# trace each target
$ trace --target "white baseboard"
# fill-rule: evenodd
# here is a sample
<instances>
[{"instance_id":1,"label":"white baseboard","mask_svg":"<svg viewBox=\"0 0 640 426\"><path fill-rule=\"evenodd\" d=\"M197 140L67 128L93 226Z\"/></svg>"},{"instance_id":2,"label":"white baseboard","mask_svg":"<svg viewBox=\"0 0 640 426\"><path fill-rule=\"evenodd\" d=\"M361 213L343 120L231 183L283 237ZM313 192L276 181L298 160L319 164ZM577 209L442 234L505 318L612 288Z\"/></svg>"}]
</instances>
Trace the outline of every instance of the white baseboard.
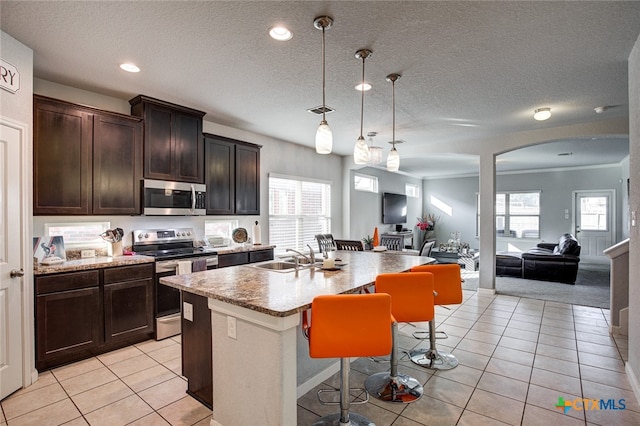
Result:
<instances>
[{"instance_id":1,"label":"white baseboard","mask_svg":"<svg viewBox=\"0 0 640 426\"><path fill-rule=\"evenodd\" d=\"M482 296L492 296L496 294L496 290L495 289L491 289L481 288L482 287L478 288L478 294Z\"/></svg>"},{"instance_id":2,"label":"white baseboard","mask_svg":"<svg viewBox=\"0 0 640 426\"><path fill-rule=\"evenodd\" d=\"M628 379L630 383L636 398L637 402L640 403L640 381L638 377L633 370L630 363L626 362L625 366L625 370Z\"/></svg>"}]
</instances>

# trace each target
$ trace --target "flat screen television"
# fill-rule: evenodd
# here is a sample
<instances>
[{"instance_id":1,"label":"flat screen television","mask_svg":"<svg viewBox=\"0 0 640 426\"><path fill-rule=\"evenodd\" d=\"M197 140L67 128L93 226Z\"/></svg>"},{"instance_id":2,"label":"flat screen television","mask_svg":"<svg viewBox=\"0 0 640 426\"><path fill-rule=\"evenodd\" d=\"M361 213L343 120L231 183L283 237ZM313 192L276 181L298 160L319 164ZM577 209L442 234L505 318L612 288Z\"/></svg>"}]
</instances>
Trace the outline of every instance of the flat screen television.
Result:
<instances>
[{"instance_id":1,"label":"flat screen television","mask_svg":"<svg viewBox=\"0 0 640 426\"><path fill-rule=\"evenodd\" d=\"M383 193L382 202L382 224L403 224L407 222L407 196L403 194Z\"/></svg>"}]
</instances>

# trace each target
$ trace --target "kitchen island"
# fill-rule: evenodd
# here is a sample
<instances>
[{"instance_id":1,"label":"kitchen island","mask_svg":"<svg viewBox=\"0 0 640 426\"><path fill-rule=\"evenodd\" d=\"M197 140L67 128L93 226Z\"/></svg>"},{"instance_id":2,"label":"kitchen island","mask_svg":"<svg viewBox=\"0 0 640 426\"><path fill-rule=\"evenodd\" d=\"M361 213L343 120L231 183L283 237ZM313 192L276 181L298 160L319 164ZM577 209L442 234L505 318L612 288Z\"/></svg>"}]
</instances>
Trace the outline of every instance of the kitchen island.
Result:
<instances>
[{"instance_id":1,"label":"kitchen island","mask_svg":"<svg viewBox=\"0 0 640 426\"><path fill-rule=\"evenodd\" d=\"M377 274L406 271L414 266L434 262L431 258L417 256L367 252L334 251L330 256L341 260L341 269L334 271L326 271L315 268L284 272L262 269L259 264L245 265L162 278L160 283L208 298L208 305L211 311L213 359L213 425L261 424L278 426L297 425L297 398L337 371L338 360L315 360L309 358L306 341L299 328L301 313L310 307L314 297L323 294L355 293L374 283Z\"/></svg>"}]
</instances>

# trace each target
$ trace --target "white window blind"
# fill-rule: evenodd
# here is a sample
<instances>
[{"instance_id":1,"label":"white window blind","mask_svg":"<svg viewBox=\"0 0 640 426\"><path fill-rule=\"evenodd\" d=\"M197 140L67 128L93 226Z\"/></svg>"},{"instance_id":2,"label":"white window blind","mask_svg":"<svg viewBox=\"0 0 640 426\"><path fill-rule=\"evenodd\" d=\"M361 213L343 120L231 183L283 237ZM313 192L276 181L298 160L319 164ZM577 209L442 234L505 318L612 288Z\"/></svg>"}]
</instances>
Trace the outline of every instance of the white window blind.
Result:
<instances>
[{"instance_id":1,"label":"white window blind","mask_svg":"<svg viewBox=\"0 0 640 426\"><path fill-rule=\"evenodd\" d=\"M313 248L318 247L314 235L319 234L331 233L331 184L327 182L308 180L302 178L271 176L269 178L269 243L276 245L275 253L283 253L287 247L304 251L309 243Z\"/></svg>"}]
</instances>

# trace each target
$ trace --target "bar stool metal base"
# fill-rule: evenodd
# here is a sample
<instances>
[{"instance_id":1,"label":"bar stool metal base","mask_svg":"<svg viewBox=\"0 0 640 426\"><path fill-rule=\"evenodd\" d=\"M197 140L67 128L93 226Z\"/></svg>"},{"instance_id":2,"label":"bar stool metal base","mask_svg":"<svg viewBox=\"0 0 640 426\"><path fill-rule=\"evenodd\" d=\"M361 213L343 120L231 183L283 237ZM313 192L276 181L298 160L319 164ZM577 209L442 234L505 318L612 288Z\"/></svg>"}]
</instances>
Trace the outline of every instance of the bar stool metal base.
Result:
<instances>
[{"instance_id":1,"label":"bar stool metal base","mask_svg":"<svg viewBox=\"0 0 640 426\"><path fill-rule=\"evenodd\" d=\"M412 362L418 365L429 369L438 370L449 370L458 366L459 362L455 356L446 352L441 352L435 349L422 349L410 352L409 356Z\"/></svg>"},{"instance_id":2,"label":"bar stool metal base","mask_svg":"<svg viewBox=\"0 0 640 426\"><path fill-rule=\"evenodd\" d=\"M419 399L423 394L423 386L414 378L404 374L399 374L393 378L389 372L381 372L369 376L365 381L365 387L369 394L375 398L386 402L401 403L410 403Z\"/></svg>"},{"instance_id":3,"label":"bar stool metal base","mask_svg":"<svg viewBox=\"0 0 640 426\"><path fill-rule=\"evenodd\" d=\"M318 420L311 425L314 426L377 426L371 420L364 416L360 415L356 413L349 413L349 423L341 423L341 415L338 413L323 417Z\"/></svg>"}]
</instances>

